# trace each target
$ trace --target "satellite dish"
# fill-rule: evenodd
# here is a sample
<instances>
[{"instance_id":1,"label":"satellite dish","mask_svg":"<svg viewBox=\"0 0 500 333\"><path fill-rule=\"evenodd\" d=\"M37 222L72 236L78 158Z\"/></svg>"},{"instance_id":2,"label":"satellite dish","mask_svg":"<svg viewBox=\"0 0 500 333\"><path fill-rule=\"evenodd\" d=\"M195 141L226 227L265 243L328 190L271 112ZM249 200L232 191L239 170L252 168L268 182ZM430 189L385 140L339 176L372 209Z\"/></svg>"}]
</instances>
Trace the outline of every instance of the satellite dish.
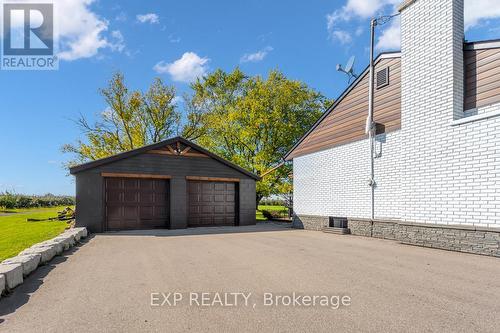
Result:
<instances>
[{"instance_id":1,"label":"satellite dish","mask_svg":"<svg viewBox=\"0 0 500 333\"><path fill-rule=\"evenodd\" d=\"M354 73L354 68L355 56L351 56L348 61L345 67L346 68L342 68L342 65L338 64L336 67L337 71L343 72L348 75L349 79L349 83L350 82L352 78L357 78L357 74Z\"/></svg>"},{"instance_id":2,"label":"satellite dish","mask_svg":"<svg viewBox=\"0 0 500 333\"><path fill-rule=\"evenodd\" d=\"M355 59L355 56L351 56L346 65L345 70L347 72L353 74L352 71L353 71L353 67Z\"/></svg>"}]
</instances>

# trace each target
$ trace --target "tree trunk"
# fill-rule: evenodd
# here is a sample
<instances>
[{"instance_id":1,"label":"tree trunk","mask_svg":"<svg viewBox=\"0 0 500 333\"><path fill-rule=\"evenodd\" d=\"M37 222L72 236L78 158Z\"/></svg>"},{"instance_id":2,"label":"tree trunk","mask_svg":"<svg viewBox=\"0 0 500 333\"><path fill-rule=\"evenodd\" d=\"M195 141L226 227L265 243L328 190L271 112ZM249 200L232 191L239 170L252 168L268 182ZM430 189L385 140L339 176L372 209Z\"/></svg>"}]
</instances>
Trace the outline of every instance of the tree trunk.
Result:
<instances>
[{"instance_id":1,"label":"tree trunk","mask_svg":"<svg viewBox=\"0 0 500 333\"><path fill-rule=\"evenodd\" d=\"M256 207L258 208L260 202L263 197L263 195L259 193L256 193Z\"/></svg>"}]
</instances>

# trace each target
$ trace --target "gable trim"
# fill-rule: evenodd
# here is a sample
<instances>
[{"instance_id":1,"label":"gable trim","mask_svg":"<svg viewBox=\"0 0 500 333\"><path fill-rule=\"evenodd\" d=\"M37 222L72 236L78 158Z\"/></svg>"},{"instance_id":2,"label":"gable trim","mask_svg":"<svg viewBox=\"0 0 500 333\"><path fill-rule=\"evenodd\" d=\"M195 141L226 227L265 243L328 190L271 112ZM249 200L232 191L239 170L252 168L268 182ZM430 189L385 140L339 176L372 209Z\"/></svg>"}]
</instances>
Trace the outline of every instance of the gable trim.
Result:
<instances>
[{"instance_id":1,"label":"gable trim","mask_svg":"<svg viewBox=\"0 0 500 333\"><path fill-rule=\"evenodd\" d=\"M180 142L186 146L190 146L201 153L206 155L231 168L236 170L245 175L256 180L260 180L260 177L255 174L240 167L212 153L188 140L179 136L170 139L131 150L107 157L81 164L70 168L70 174L74 174L100 166L124 159L154 150L158 150L164 146L168 146L173 143ZM187 152L182 156L187 156L188 152Z\"/></svg>"}]
</instances>

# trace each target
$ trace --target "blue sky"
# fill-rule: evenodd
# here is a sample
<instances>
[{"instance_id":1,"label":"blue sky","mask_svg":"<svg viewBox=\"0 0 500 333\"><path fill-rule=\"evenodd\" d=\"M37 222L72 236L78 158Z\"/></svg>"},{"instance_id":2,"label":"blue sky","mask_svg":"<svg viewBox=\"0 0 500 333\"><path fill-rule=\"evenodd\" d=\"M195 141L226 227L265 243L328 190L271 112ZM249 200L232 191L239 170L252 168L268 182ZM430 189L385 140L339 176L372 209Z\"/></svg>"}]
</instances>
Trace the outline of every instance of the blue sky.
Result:
<instances>
[{"instance_id":1,"label":"blue sky","mask_svg":"<svg viewBox=\"0 0 500 333\"><path fill-rule=\"evenodd\" d=\"M189 80L218 68L230 70L238 66L247 73L253 75L264 75L271 69L278 68L291 78L300 80L331 98L337 97L348 84L345 75L335 71L335 64L346 62L351 54L357 57L357 71L366 67L369 19L374 14L392 14L400 0L287 1L283 0L267 1L256 0L238 1L129 1L55 0L60 64L58 71L0 71L0 85L2 92L0 135L2 150L0 169L0 191L8 190L20 193L39 194L50 192L56 194L74 194L74 183L61 164L70 157L60 152L60 147L79 138L80 133L71 120L77 118L80 113L92 118L106 108L98 92L116 70L123 72L130 88L144 90L157 75L176 87L179 96L189 91ZM500 0L466 0L466 37L470 40L500 38ZM399 48L399 23L397 19L378 30L377 52Z\"/></svg>"}]
</instances>

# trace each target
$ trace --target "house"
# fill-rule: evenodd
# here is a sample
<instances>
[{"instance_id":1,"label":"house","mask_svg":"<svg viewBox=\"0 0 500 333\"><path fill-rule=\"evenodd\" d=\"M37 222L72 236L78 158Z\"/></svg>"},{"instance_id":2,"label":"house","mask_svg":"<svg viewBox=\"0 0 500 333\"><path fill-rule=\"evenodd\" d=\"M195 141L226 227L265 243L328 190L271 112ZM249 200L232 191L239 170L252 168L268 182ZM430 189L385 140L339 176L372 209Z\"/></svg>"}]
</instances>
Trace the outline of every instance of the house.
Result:
<instances>
[{"instance_id":1,"label":"house","mask_svg":"<svg viewBox=\"0 0 500 333\"><path fill-rule=\"evenodd\" d=\"M93 232L133 229L168 228L173 229L202 226L249 225L255 224L256 196L255 182L259 177L183 138L178 137L73 167L69 171L76 179L76 225L86 227Z\"/></svg>"},{"instance_id":2,"label":"house","mask_svg":"<svg viewBox=\"0 0 500 333\"><path fill-rule=\"evenodd\" d=\"M375 61L374 120L379 124L374 144L374 186L370 186L370 145L364 130L368 107L368 70L365 70L286 155L286 160L293 161L294 195L294 227L319 230L329 225L330 217L346 217L352 234L393 239L406 243L453 250L500 256L500 40L464 42L464 0L407 0L400 5L401 27L401 52L380 54Z\"/></svg>"}]
</instances>

